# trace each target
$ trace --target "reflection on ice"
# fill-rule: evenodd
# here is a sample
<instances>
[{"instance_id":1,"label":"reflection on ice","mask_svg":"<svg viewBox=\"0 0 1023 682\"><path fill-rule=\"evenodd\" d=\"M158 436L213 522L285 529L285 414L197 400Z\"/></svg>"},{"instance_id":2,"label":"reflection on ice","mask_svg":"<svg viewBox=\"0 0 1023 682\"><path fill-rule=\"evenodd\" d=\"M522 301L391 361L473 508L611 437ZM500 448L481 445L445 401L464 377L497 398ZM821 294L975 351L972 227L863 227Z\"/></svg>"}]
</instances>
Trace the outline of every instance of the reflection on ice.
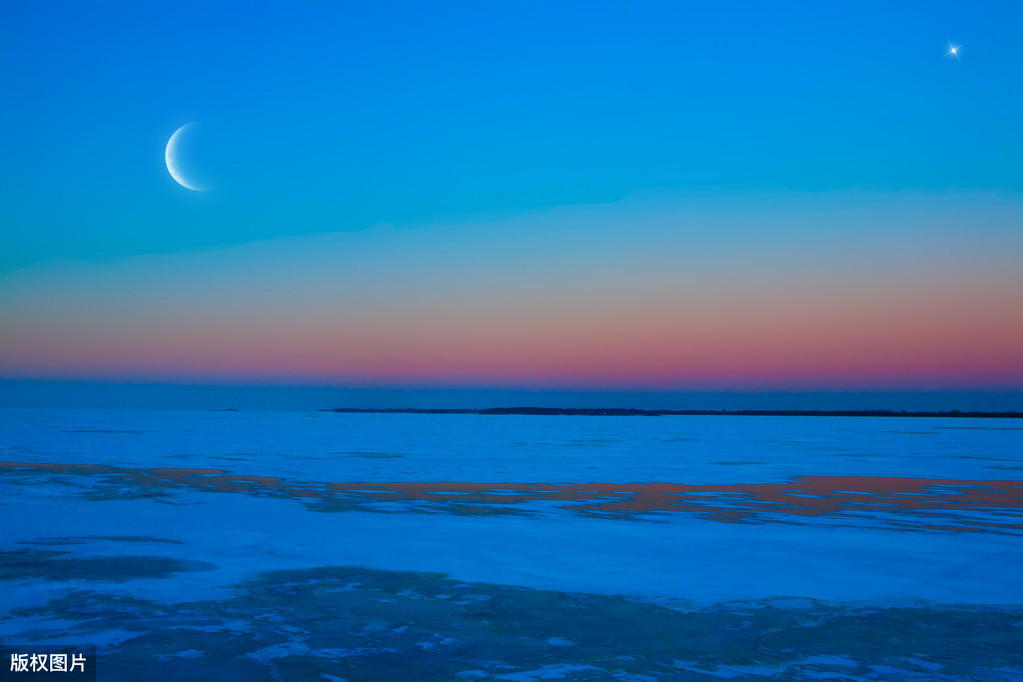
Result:
<instances>
[{"instance_id":1,"label":"reflection on ice","mask_svg":"<svg viewBox=\"0 0 1023 682\"><path fill-rule=\"evenodd\" d=\"M902 530L993 532L1023 535L1023 480L981 480L959 481L942 479L850 476L801 476L787 482L714 485L691 485L680 483L499 483L398 481L365 483L355 482L308 483L267 476L233 474L219 469L123 469L115 467L50 463L0 462L0 471L25 474L35 471L98 476L113 487L191 488L204 491L241 493L319 501L318 511L376 510L378 502L404 502L406 511L445 511L459 513L537 513L531 502L557 502L560 509L597 517L636 517L670 513L690 513L711 521L756 523L784 520L791 523L802 517L820 522L840 522L842 518L871 518L877 523Z\"/></svg>"}]
</instances>

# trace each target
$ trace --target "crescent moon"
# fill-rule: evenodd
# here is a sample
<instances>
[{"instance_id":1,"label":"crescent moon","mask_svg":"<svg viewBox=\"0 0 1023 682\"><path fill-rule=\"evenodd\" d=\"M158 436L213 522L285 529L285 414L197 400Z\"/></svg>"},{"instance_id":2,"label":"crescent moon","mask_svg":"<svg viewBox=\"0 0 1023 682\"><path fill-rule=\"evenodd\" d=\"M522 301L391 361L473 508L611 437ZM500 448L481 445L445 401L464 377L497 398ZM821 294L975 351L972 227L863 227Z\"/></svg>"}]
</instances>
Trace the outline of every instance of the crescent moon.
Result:
<instances>
[{"instance_id":1,"label":"crescent moon","mask_svg":"<svg viewBox=\"0 0 1023 682\"><path fill-rule=\"evenodd\" d=\"M183 132L197 123L193 122L184 125L177 129L171 136L166 146L165 155L165 160L168 172L177 183L186 188L195 191L205 191L205 189L197 186L186 179L180 169L176 166L177 158L177 153L176 146Z\"/></svg>"}]
</instances>

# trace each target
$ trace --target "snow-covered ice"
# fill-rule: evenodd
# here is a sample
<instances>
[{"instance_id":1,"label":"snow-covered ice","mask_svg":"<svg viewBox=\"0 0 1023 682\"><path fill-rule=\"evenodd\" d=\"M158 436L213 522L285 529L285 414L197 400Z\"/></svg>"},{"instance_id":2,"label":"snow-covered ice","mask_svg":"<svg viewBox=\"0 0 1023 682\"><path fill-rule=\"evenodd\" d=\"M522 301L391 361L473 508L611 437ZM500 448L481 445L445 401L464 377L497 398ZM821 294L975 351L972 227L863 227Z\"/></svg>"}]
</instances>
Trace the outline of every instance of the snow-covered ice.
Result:
<instances>
[{"instance_id":1,"label":"snow-covered ice","mask_svg":"<svg viewBox=\"0 0 1023 682\"><path fill-rule=\"evenodd\" d=\"M531 593L606 595L620 610L668 607L673 614L800 613L807 623L835 623L835 609L853 609L856 618L880 618L890 609L945 613L991 609L1018 615L1023 602L1023 422L1009 419L727 417L593 417L0 409L0 554L4 593L0 635L5 642L73 636L86 602L121 615L80 630L81 641L127 652L147 621L171 618L177 627L211 636L256 637L259 629L273 626L281 638L239 653L259 672L286 678L298 659L334 660L320 678L361 679L346 667L397 655L404 645L432 664L478 645L481 654L440 675L469 679L660 679L683 670L710 678L798 673L805 677L873 675L884 669L954 671L913 651L867 665L852 649L802 650L769 662L664 657L660 668L638 667L627 650L602 663L593 658L592 631L556 630L557 618L535 633L534 657L500 663L498 643L484 647L470 633L416 630L415 609L469 609L474 620L497 628L508 599L532 600ZM354 578L324 587L311 575L322 567L360 567L373 582L385 576L445 575L450 578L402 578L407 584L373 593L356 641L321 642L307 621L315 607L292 617L269 605L279 624L244 610L220 613L212 604L237 603L240 586L259 583L262 596L278 589L317 590L318 599L360 600L375 589ZM185 640L155 654L161 666L213 666L201 639ZM291 575L290 583L268 582L267 576ZM393 609L412 609L402 619L385 614Z\"/></svg>"}]
</instances>

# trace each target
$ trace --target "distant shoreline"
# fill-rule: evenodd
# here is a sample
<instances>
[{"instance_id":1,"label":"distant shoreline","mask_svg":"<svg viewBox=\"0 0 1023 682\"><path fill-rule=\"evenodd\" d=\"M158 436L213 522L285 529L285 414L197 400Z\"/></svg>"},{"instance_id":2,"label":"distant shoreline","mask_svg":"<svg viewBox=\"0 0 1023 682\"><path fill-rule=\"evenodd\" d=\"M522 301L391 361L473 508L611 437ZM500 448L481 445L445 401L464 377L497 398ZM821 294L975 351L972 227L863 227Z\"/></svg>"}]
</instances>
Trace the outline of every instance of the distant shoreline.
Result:
<instances>
[{"instance_id":1,"label":"distant shoreline","mask_svg":"<svg viewBox=\"0 0 1023 682\"><path fill-rule=\"evenodd\" d=\"M483 409L453 408L448 409L408 408L344 408L322 409L321 412L350 413L441 414L516 415L539 416L645 416L649 417L666 416L789 416L812 417L933 417L956 418L1023 418L1023 412L1009 411L905 411L883 410L653 410L622 408L555 408L533 407L500 407Z\"/></svg>"}]
</instances>

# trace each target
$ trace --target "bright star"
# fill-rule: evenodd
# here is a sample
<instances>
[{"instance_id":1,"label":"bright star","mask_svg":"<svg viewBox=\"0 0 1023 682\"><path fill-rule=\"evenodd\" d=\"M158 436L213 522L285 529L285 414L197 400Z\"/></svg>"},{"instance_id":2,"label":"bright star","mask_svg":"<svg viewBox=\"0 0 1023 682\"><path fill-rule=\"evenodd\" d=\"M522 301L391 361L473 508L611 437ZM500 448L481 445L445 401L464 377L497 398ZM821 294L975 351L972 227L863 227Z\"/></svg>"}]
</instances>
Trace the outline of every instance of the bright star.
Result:
<instances>
[{"instance_id":1,"label":"bright star","mask_svg":"<svg viewBox=\"0 0 1023 682\"><path fill-rule=\"evenodd\" d=\"M955 57L957 61L961 61L959 54L961 47L960 45L953 45L950 41L948 44L949 48L948 53L947 51L946 56L950 56Z\"/></svg>"}]
</instances>

